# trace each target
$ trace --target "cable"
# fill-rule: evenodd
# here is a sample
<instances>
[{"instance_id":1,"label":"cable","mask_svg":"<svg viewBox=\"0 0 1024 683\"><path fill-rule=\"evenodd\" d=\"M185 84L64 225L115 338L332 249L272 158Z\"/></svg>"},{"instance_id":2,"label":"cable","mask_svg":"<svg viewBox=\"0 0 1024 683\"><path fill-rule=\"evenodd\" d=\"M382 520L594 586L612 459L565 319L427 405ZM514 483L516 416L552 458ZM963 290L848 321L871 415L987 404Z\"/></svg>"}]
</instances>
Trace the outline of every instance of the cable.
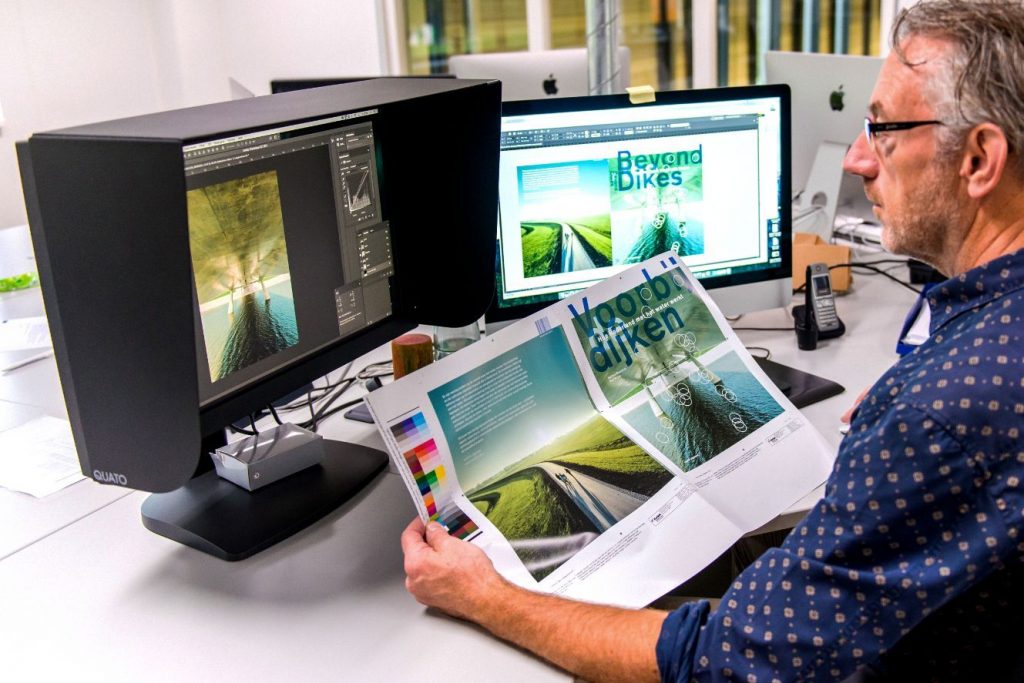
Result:
<instances>
[{"instance_id":1,"label":"cable","mask_svg":"<svg viewBox=\"0 0 1024 683\"><path fill-rule=\"evenodd\" d=\"M289 404L288 409L310 407L310 419L297 425L315 432L320 422L328 417L362 402L362 397L354 399L335 405L340 398L357 382L365 380L393 375L392 361L383 361L370 364L362 368L352 376L344 376L332 384L328 384L319 396L306 399L300 402ZM343 375L347 375L351 364L342 371Z\"/></svg>"},{"instance_id":2,"label":"cable","mask_svg":"<svg viewBox=\"0 0 1024 683\"><path fill-rule=\"evenodd\" d=\"M312 392L311 391L307 393L308 401L308 405L310 412L310 416L309 424L311 424L311 431L316 432L316 415L315 410L313 404Z\"/></svg>"},{"instance_id":3,"label":"cable","mask_svg":"<svg viewBox=\"0 0 1024 683\"><path fill-rule=\"evenodd\" d=\"M275 421L278 425L282 425L283 423L280 418L272 403L267 406L269 410Z\"/></svg>"},{"instance_id":4,"label":"cable","mask_svg":"<svg viewBox=\"0 0 1024 683\"><path fill-rule=\"evenodd\" d=\"M792 217L792 223L803 220L811 216L817 212L822 212L825 210L824 207L818 206L813 206Z\"/></svg>"},{"instance_id":5,"label":"cable","mask_svg":"<svg viewBox=\"0 0 1024 683\"><path fill-rule=\"evenodd\" d=\"M320 420L352 407L364 401L363 397L350 400L335 407L323 413L319 416Z\"/></svg>"},{"instance_id":6,"label":"cable","mask_svg":"<svg viewBox=\"0 0 1024 683\"><path fill-rule=\"evenodd\" d=\"M748 351L762 351L766 354L763 356L754 356L755 358L759 358L765 360L769 360L771 357L771 352L769 348L758 346L747 346L744 348Z\"/></svg>"},{"instance_id":7,"label":"cable","mask_svg":"<svg viewBox=\"0 0 1024 683\"><path fill-rule=\"evenodd\" d=\"M735 331L785 331L792 332L794 328L790 327L733 327L732 329Z\"/></svg>"},{"instance_id":8,"label":"cable","mask_svg":"<svg viewBox=\"0 0 1024 683\"><path fill-rule=\"evenodd\" d=\"M881 269L865 263L849 263L847 264L838 264L829 266L829 270L840 268L863 268L877 273L897 283L920 296L921 291L897 278L885 271Z\"/></svg>"},{"instance_id":9,"label":"cable","mask_svg":"<svg viewBox=\"0 0 1024 683\"><path fill-rule=\"evenodd\" d=\"M256 433L248 429L243 428L233 424L228 425L228 427L233 433L242 434L248 436L256 436Z\"/></svg>"},{"instance_id":10,"label":"cable","mask_svg":"<svg viewBox=\"0 0 1024 683\"><path fill-rule=\"evenodd\" d=\"M907 260L898 258L884 258L870 261L855 262L851 262L851 265L858 266L868 266L882 264L886 264L907 265Z\"/></svg>"}]
</instances>

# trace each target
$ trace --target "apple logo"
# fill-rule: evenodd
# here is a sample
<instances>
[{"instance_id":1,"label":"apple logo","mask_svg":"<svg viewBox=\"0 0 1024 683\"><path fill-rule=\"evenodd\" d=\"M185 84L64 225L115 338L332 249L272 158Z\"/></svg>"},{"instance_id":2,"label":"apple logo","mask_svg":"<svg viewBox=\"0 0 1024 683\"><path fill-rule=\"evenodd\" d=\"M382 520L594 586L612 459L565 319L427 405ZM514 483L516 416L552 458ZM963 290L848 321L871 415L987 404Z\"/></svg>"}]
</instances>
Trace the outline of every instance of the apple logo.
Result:
<instances>
[{"instance_id":1,"label":"apple logo","mask_svg":"<svg viewBox=\"0 0 1024 683\"><path fill-rule=\"evenodd\" d=\"M555 95L559 92L556 84L556 80L553 74L549 74L548 78L544 80L542 84L544 92L548 95Z\"/></svg>"},{"instance_id":2,"label":"apple logo","mask_svg":"<svg viewBox=\"0 0 1024 683\"><path fill-rule=\"evenodd\" d=\"M843 87L841 84L838 89L831 92L829 98L830 108L834 111L842 111L844 108L844 94Z\"/></svg>"}]
</instances>

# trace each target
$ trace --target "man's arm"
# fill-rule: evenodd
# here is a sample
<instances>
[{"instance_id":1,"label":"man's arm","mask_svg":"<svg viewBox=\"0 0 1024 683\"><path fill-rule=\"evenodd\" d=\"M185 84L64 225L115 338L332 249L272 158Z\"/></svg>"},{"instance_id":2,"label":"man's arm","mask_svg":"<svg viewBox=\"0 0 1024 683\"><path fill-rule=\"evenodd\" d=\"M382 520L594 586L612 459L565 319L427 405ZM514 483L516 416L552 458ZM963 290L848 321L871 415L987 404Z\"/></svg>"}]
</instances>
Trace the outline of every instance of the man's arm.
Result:
<instances>
[{"instance_id":1,"label":"man's arm","mask_svg":"<svg viewBox=\"0 0 1024 683\"><path fill-rule=\"evenodd\" d=\"M589 681L659 681L656 647L666 612L652 610L631 610L595 605L532 592L513 585L499 576L484 553L472 544L450 537L441 525L433 521L426 527L418 517L403 532L401 540L404 553L407 589L421 603L476 623L498 636L528 650Z\"/></svg>"}]
</instances>

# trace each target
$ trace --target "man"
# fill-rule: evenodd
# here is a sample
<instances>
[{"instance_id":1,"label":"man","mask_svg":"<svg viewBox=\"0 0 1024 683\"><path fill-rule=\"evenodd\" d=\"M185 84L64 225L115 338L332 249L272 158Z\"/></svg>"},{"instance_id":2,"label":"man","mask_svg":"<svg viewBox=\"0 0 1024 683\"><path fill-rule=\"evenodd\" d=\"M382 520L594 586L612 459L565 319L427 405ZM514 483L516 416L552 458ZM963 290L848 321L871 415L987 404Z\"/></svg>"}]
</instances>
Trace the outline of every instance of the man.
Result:
<instances>
[{"instance_id":1,"label":"man","mask_svg":"<svg viewBox=\"0 0 1024 683\"><path fill-rule=\"evenodd\" d=\"M899 361L870 390L854 414L823 498L779 548L770 550L738 577L714 613L705 602L689 603L672 613L613 609L530 593L501 579L477 547L451 538L438 526L413 522L403 534L408 589L419 601L473 622L589 680L739 680L743 681L840 680L855 674L862 680L1024 680L1024 650L1019 643L1024 611L1024 439L1024 346L1024 132L1024 11L1019 2L969 3L943 1L920 4L900 15L893 32L893 51L880 72L865 129L848 152L845 169L862 177L889 249L925 260L953 278L930 291L931 338Z\"/></svg>"}]
</instances>

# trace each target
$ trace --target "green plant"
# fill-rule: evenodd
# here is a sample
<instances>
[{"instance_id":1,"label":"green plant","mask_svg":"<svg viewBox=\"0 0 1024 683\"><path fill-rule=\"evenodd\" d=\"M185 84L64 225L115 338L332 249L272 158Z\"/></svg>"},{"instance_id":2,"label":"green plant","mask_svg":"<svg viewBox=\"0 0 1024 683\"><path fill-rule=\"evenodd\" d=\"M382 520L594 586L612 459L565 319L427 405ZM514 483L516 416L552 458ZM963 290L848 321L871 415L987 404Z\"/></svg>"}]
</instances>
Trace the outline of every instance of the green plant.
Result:
<instances>
[{"instance_id":1,"label":"green plant","mask_svg":"<svg viewBox=\"0 0 1024 683\"><path fill-rule=\"evenodd\" d=\"M37 274L33 272L29 272L21 274L0 278L0 292L9 292L28 288L38 284Z\"/></svg>"}]
</instances>

